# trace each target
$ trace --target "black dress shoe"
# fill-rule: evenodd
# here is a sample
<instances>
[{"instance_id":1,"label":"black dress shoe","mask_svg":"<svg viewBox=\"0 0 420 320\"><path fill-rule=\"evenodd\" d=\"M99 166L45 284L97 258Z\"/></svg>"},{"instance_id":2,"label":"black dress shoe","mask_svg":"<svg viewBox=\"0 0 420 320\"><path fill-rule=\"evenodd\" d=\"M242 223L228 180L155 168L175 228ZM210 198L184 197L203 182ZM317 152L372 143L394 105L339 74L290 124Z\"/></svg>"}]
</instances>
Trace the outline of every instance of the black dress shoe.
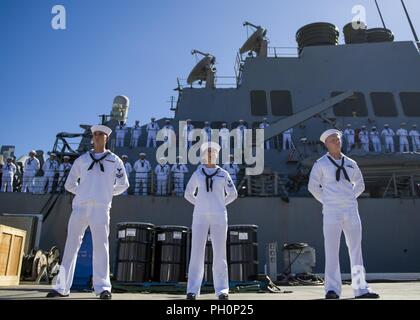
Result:
<instances>
[{"instance_id":1,"label":"black dress shoe","mask_svg":"<svg viewBox=\"0 0 420 320\"><path fill-rule=\"evenodd\" d=\"M100 299L103 300L108 300L112 299L112 296L110 292L106 290L100 293Z\"/></svg>"},{"instance_id":2,"label":"black dress shoe","mask_svg":"<svg viewBox=\"0 0 420 320\"><path fill-rule=\"evenodd\" d=\"M219 295L218 298L220 300L229 300L229 298L228 294L224 293L223 293Z\"/></svg>"},{"instance_id":3,"label":"black dress shoe","mask_svg":"<svg viewBox=\"0 0 420 320\"><path fill-rule=\"evenodd\" d=\"M186 299L189 300L196 300L196 294L192 293L187 293Z\"/></svg>"},{"instance_id":4,"label":"black dress shoe","mask_svg":"<svg viewBox=\"0 0 420 320\"><path fill-rule=\"evenodd\" d=\"M68 294L66 295L61 294L55 290L51 290L46 296L48 298L64 297L68 297L69 296Z\"/></svg>"},{"instance_id":5,"label":"black dress shoe","mask_svg":"<svg viewBox=\"0 0 420 320\"><path fill-rule=\"evenodd\" d=\"M339 299L339 297L334 291L330 290L330 292L329 290L325 296L325 299Z\"/></svg>"},{"instance_id":6,"label":"black dress shoe","mask_svg":"<svg viewBox=\"0 0 420 320\"><path fill-rule=\"evenodd\" d=\"M357 299L376 299L380 298L379 294L372 292L368 292L368 293L358 296L354 297Z\"/></svg>"}]
</instances>

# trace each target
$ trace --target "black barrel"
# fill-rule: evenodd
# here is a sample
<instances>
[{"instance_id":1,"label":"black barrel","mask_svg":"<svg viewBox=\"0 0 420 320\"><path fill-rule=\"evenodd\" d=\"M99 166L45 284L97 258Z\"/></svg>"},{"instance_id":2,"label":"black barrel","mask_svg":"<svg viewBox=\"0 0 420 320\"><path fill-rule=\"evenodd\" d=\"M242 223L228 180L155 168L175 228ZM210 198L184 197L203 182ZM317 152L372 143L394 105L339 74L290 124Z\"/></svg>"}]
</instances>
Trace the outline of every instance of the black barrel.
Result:
<instances>
[{"instance_id":1,"label":"black barrel","mask_svg":"<svg viewBox=\"0 0 420 320\"><path fill-rule=\"evenodd\" d=\"M213 283L213 274L212 270L213 258L213 254L211 238L210 234L208 234L207 236L206 247L205 247L204 276L203 281L209 283Z\"/></svg>"},{"instance_id":2,"label":"black barrel","mask_svg":"<svg viewBox=\"0 0 420 320\"><path fill-rule=\"evenodd\" d=\"M353 22L350 22L343 27L343 32L346 44L360 43L364 43L368 42L366 28L368 27L362 22L359 23L361 24L355 24L356 30L353 26Z\"/></svg>"},{"instance_id":3,"label":"black barrel","mask_svg":"<svg viewBox=\"0 0 420 320\"><path fill-rule=\"evenodd\" d=\"M254 225L231 225L228 227L227 244L227 254L229 269L229 281L253 281L257 279L258 273L258 251L257 232L258 226Z\"/></svg>"},{"instance_id":4,"label":"black barrel","mask_svg":"<svg viewBox=\"0 0 420 320\"><path fill-rule=\"evenodd\" d=\"M153 263L155 240L155 227L153 224L132 222L123 222L117 224L117 234L118 240L117 251L116 274L116 280L120 282L146 282L152 280Z\"/></svg>"},{"instance_id":5,"label":"black barrel","mask_svg":"<svg viewBox=\"0 0 420 320\"><path fill-rule=\"evenodd\" d=\"M186 260L187 254L187 249L188 227L182 226L173 226L169 225L167 226L160 226L156 227L156 239L154 275L155 281L164 282L182 282L186 281L186 270L187 264Z\"/></svg>"},{"instance_id":6,"label":"black barrel","mask_svg":"<svg viewBox=\"0 0 420 320\"><path fill-rule=\"evenodd\" d=\"M334 25L329 23L323 22L316 23L312 23L304 26L299 29L296 34L296 40L298 44L299 52L305 47L310 46L334 45L338 45L339 36L339 32L338 28Z\"/></svg>"},{"instance_id":7,"label":"black barrel","mask_svg":"<svg viewBox=\"0 0 420 320\"><path fill-rule=\"evenodd\" d=\"M384 28L372 28L366 30L368 42L390 42L394 41L394 36L391 30Z\"/></svg>"}]
</instances>

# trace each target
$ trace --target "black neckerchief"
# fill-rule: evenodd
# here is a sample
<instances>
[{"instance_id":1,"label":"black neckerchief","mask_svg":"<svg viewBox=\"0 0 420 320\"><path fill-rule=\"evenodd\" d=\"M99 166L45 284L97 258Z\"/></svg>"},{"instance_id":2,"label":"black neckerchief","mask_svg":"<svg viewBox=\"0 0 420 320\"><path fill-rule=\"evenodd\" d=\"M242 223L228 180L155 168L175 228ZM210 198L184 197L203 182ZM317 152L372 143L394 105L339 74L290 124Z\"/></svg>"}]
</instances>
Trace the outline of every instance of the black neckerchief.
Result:
<instances>
[{"instance_id":1,"label":"black neckerchief","mask_svg":"<svg viewBox=\"0 0 420 320\"><path fill-rule=\"evenodd\" d=\"M49 169L52 169L53 165L53 162L51 160L49 161L50 163Z\"/></svg>"},{"instance_id":2,"label":"black neckerchief","mask_svg":"<svg viewBox=\"0 0 420 320\"><path fill-rule=\"evenodd\" d=\"M102 161L103 160L111 153L107 152L101 157L102 158L96 159L91 152L89 152L89 154L92 160L92 162L88 169L88 171L91 170L96 163L99 163L101 172L104 172L104 167Z\"/></svg>"},{"instance_id":3,"label":"black neckerchief","mask_svg":"<svg viewBox=\"0 0 420 320\"><path fill-rule=\"evenodd\" d=\"M342 157L341 165L340 166L329 156L326 157L337 167L336 176L336 181L339 181L340 179L340 172L342 169L345 178L347 181L351 182L346 170L345 171L344 162L344 157Z\"/></svg>"},{"instance_id":4,"label":"black neckerchief","mask_svg":"<svg viewBox=\"0 0 420 320\"><path fill-rule=\"evenodd\" d=\"M206 173L204 168L202 168L202 171L203 173L206 177L206 186L207 192L212 191L213 181L213 179L212 179L220 170L220 168L217 168L217 169L214 173L209 175L209 174Z\"/></svg>"},{"instance_id":5,"label":"black neckerchief","mask_svg":"<svg viewBox=\"0 0 420 320\"><path fill-rule=\"evenodd\" d=\"M31 162L35 159L29 158L28 161L28 165L31 165Z\"/></svg>"}]
</instances>

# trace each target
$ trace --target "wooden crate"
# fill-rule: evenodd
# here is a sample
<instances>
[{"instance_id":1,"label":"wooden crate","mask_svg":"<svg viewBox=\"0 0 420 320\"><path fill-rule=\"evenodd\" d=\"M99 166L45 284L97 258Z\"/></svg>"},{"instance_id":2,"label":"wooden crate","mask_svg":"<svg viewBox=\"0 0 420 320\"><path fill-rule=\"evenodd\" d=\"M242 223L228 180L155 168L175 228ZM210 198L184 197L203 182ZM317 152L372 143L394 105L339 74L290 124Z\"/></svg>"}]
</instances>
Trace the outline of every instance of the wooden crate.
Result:
<instances>
[{"instance_id":1,"label":"wooden crate","mask_svg":"<svg viewBox=\"0 0 420 320\"><path fill-rule=\"evenodd\" d=\"M18 285L20 277L22 260L23 258L25 241L26 235L26 231L10 227L4 225L0 225L0 286L7 286Z\"/></svg>"}]
</instances>

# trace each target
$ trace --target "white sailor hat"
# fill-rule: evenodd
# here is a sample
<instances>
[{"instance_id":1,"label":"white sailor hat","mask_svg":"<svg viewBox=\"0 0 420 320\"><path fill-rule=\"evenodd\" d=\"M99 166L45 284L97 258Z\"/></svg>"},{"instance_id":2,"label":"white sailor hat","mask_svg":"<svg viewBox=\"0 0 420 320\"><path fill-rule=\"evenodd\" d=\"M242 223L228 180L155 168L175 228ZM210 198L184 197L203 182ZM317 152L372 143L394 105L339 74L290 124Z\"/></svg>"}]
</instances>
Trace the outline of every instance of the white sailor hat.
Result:
<instances>
[{"instance_id":1,"label":"white sailor hat","mask_svg":"<svg viewBox=\"0 0 420 320\"><path fill-rule=\"evenodd\" d=\"M191 121L191 119L187 119L184 121L189 122Z\"/></svg>"},{"instance_id":2,"label":"white sailor hat","mask_svg":"<svg viewBox=\"0 0 420 320\"><path fill-rule=\"evenodd\" d=\"M403 122L402 121L401 126L405 126L406 124L407 123Z\"/></svg>"},{"instance_id":3,"label":"white sailor hat","mask_svg":"<svg viewBox=\"0 0 420 320\"><path fill-rule=\"evenodd\" d=\"M222 126L227 126L227 124L228 123L224 122L223 121Z\"/></svg>"},{"instance_id":4,"label":"white sailor hat","mask_svg":"<svg viewBox=\"0 0 420 320\"><path fill-rule=\"evenodd\" d=\"M384 124L384 127L388 127L389 125L388 124Z\"/></svg>"},{"instance_id":5,"label":"white sailor hat","mask_svg":"<svg viewBox=\"0 0 420 320\"><path fill-rule=\"evenodd\" d=\"M91 131L93 135L95 131L96 133L97 131L102 132L108 135L109 136L111 135L112 131L110 128L104 125L94 125L91 127Z\"/></svg>"},{"instance_id":6,"label":"white sailor hat","mask_svg":"<svg viewBox=\"0 0 420 320\"><path fill-rule=\"evenodd\" d=\"M264 116L263 121L266 121L268 119L265 117Z\"/></svg>"},{"instance_id":7,"label":"white sailor hat","mask_svg":"<svg viewBox=\"0 0 420 320\"><path fill-rule=\"evenodd\" d=\"M138 156L143 156L141 155L146 156L146 154L142 152L138 154L140 155Z\"/></svg>"},{"instance_id":8,"label":"white sailor hat","mask_svg":"<svg viewBox=\"0 0 420 320\"><path fill-rule=\"evenodd\" d=\"M128 156L124 154L124 155L121 156L121 158L128 158Z\"/></svg>"},{"instance_id":9,"label":"white sailor hat","mask_svg":"<svg viewBox=\"0 0 420 320\"><path fill-rule=\"evenodd\" d=\"M204 124L209 124L209 121L205 121Z\"/></svg>"},{"instance_id":10,"label":"white sailor hat","mask_svg":"<svg viewBox=\"0 0 420 320\"><path fill-rule=\"evenodd\" d=\"M166 119L165 122L168 123L171 121L168 119Z\"/></svg>"},{"instance_id":11,"label":"white sailor hat","mask_svg":"<svg viewBox=\"0 0 420 320\"><path fill-rule=\"evenodd\" d=\"M351 124L347 124L347 127L351 127Z\"/></svg>"},{"instance_id":12,"label":"white sailor hat","mask_svg":"<svg viewBox=\"0 0 420 320\"><path fill-rule=\"evenodd\" d=\"M330 135L337 134L341 139L342 135L342 132L336 129L330 129L328 130L327 130L321 134L320 139L321 142L325 143L325 141Z\"/></svg>"},{"instance_id":13,"label":"white sailor hat","mask_svg":"<svg viewBox=\"0 0 420 320\"><path fill-rule=\"evenodd\" d=\"M242 119L240 119L239 122L244 122L244 120Z\"/></svg>"},{"instance_id":14,"label":"white sailor hat","mask_svg":"<svg viewBox=\"0 0 420 320\"><path fill-rule=\"evenodd\" d=\"M29 153L30 155L31 153L36 155L36 151L34 150L30 150Z\"/></svg>"},{"instance_id":15,"label":"white sailor hat","mask_svg":"<svg viewBox=\"0 0 420 320\"><path fill-rule=\"evenodd\" d=\"M412 127L417 127L417 125L415 124L413 124Z\"/></svg>"},{"instance_id":16,"label":"white sailor hat","mask_svg":"<svg viewBox=\"0 0 420 320\"><path fill-rule=\"evenodd\" d=\"M372 126L372 129L376 129L376 126Z\"/></svg>"},{"instance_id":17,"label":"white sailor hat","mask_svg":"<svg viewBox=\"0 0 420 320\"><path fill-rule=\"evenodd\" d=\"M70 159L70 156L67 156L67 155L62 158L64 159Z\"/></svg>"},{"instance_id":18,"label":"white sailor hat","mask_svg":"<svg viewBox=\"0 0 420 320\"><path fill-rule=\"evenodd\" d=\"M50 152L50 156L52 156L56 157L57 155L56 154L52 152L51 154Z\"/></svg>"},{"instance_id":19,"label":"white sailor hat","mask_svg":"<svg viewBox=\"0 0 420 320\"><path fill-rule=\"evenodd\" d=\"M181 156L177 156L176 159L182 160L184 158Z\"/></svg>"},{"instance_id":20,"label":"white sailor hat","mask_svg":"<svg viewBox=\"0 0 420 320\"><path fill-rule=\"evenodd\" d=\"M200 149L202 153L206 152L209 148L213 150L218 153L219 152L221 148L219 144L215 142L211 141L210 142L206 142L201 145Z\"/></svg>"},{"instance_id":21,"label":"white sailor hat","mask_svg":"<svg viewBox=\"0 0 420 320\"><path fill-rule=\"evenodd\" d=\"M362 125L361 129L362 127L362 129L367 127L365 126L367 125Z\"/></svg>"}]
</instances>

